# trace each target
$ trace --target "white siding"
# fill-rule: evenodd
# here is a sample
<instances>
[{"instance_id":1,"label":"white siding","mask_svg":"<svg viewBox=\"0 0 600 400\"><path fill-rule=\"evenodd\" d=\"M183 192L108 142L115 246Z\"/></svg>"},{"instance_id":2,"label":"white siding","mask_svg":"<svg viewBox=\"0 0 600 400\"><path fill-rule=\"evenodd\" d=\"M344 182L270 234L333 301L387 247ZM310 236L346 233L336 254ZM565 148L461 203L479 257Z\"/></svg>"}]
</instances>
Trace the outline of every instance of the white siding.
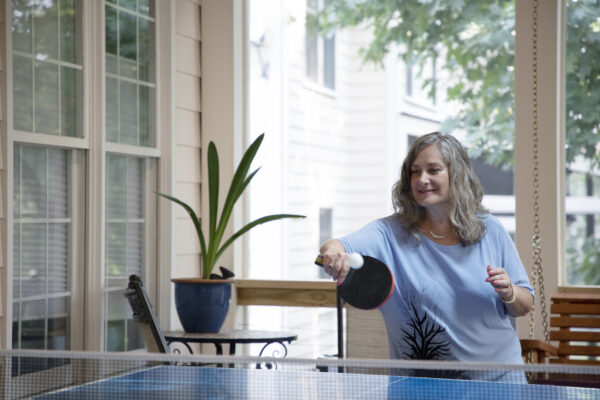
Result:
<instances>
[{"instance_id":1,"label":"white siding","mask_svg":"<svg viewBox=\"0 0 600 400\"><path fill-rule=\"evenodd\" d=\"M175 133L175 147L173 156L175 181L173 195L187 202L196 210L201 210L201 110L201 43L200 16L201 8L198 1L180 0L175 2L175 92ZM176 262L171 271L172 277L185 277L198 276L200 272L200 248L194 227L187 213L177 205L174 210L176 219L173 232L177 239L175 241Z\"/></svg>"}]
</instances>

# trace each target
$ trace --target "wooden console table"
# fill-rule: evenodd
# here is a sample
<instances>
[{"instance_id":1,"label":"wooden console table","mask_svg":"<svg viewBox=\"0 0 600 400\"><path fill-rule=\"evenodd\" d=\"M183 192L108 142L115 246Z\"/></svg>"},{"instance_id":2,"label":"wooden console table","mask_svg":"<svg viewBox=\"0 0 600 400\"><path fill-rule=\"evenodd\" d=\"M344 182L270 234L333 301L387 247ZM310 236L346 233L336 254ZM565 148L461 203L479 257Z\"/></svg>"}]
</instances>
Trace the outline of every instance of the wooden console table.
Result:
<instances>
[{"instance_id":1,"label":"wooden console table","mask_svg":"<svg viewBox=\"0 0 600 400\"><path fill-rule=\"evenodd\" d=\"M311 307L335 307L337 311L337 328L338 358L344 358L343 343L343 320L342 301L338 293L336 282L325 280L300 281L276 280L235 279L234 283L237 293L237 305L265 305Z\"/></svg>"}]
</instances>

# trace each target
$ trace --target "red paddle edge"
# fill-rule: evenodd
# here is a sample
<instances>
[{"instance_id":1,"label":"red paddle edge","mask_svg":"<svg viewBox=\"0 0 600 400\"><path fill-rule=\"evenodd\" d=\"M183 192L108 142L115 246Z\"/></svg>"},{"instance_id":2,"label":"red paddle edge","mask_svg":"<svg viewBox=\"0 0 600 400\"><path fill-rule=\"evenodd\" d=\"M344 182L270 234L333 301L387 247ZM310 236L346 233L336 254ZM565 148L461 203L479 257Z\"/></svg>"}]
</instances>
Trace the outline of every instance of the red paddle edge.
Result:
<instances>
[{"instance_id":1,"label":"red paddle edge","mask_svg":"<svg viewBox=\"0 0 600 400\"><path fill-rule=\"evenodd\" d=\"M395 280L393 275L390 270L391 278L392 278L391 287L390 291L386 299L378 306L373 309L376 309L380 307L386 303L391 297L395 289ZM389 268L388 269L389 271Z\"/></svg>"},{"instance_id":2,"label":"red paddle edge","mask_svg":"<svg viewBox=\"0 0 600 400\"><path fill-rule=\"evenodd\" d=\"M383 301L378 305L372 308L364 309L365 310L373 310L377 309L386 303L391 297L395 289L395 280L394 276L388 266L386 264L386 267L391 277L391 287L389 291L389 293L385 300Z\"/></svg>"}]
</instances>

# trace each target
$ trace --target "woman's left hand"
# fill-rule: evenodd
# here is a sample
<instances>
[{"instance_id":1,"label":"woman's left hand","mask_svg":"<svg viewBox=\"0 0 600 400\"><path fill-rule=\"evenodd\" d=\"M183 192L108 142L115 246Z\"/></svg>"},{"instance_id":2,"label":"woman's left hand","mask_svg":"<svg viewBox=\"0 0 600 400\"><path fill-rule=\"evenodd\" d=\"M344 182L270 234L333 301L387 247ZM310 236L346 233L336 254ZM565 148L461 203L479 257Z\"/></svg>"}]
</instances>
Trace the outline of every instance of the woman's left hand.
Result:
<instances>
[{"instance_id":1,"label":"woman's left hand","mask_svg":"<svg viewBox=\"0 0 600 400\"><path fill-rule=\"evenodd\" d=\"M525 315L532 310L533 304L533 295L526 289L513 284L505 270L502 267L494 268L488 265L487 268L488 277L484 280L490 283L504 304L510 314L516 317Z\"/></svg>"},{"instance_id":2,"label":"woman's left hand","mask_svg":"<svg viewBox=\"0 0 600 400\"><path fill-rule=\"evenodd\" d=\"M488 278L485 279L485 281L490 283L501 298L504 302L510 301L514 298L515 294L515 288L506 272L502 267L493 268L489 264L487 267Z\"/></svg>"}]
</instances>

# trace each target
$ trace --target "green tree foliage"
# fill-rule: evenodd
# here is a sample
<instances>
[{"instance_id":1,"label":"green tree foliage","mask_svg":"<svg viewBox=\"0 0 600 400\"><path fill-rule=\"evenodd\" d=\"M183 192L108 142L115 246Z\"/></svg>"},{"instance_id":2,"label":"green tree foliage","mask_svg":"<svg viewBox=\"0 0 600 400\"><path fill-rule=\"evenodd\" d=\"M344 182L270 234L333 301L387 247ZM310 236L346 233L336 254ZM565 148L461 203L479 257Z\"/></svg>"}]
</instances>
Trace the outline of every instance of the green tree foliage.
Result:
<instances>
[{"instance_id":1,"label":"green tree foliage","mask_svg":"<svg viewBox=\"0 0 600 400\"><path fill-rule=\"evenodd\" d=\"M567 283L574 285L600 285L600 243L594 237L574 234L575 235L567 235L567 250L566 254L567 258Z\"/></svg>"},{"instance_id":2,"label":"green tree foliage","mask_svg":"<svg viewBox=\"0 0 600 400\"><path fill-rule=\"evenodd\" d=\"M514 69L515 11L514 1L492 0L473 1L455 0L328 0L322 12L307 21L314 26L318 24L322 32L344 27L363 25L371 28L374 34L372 42L360 51L364 61L380 63L391 49L400 49L400 55L406 63L421 66L434 57L450 78L446 95L447 99L461 105L458 113L444 122L441 129L447 131L460 130L465 132L472 156L484 155L487 161L494 165L513 165L514 111ZM582 154L595 166L600 166L600 148L599 144L600 113L595 110L600 101L600 3L596 0L581 0L569 2L567 43L567 48L581 50L567 52L567 162L571 162L577 155ZM426 89L433 93L432 81L425 81Z\"/></svg>"},{"instance_id":3,"label":"green tree foliage","mask_svg":"<svg viewBox=\"0 0 600 400\"><path fill-rule=\"evenodd\" d=\"M594 167L600 167L600 113L597 108L600 103L600 0L572 0L567 3L568 11L567 29L566 76L566 106L567 110L566 131L566 138L567 142L566 157L568 162L572 161L576 156L580 154L589 159Z\"/></svg>"}]
</instances>

